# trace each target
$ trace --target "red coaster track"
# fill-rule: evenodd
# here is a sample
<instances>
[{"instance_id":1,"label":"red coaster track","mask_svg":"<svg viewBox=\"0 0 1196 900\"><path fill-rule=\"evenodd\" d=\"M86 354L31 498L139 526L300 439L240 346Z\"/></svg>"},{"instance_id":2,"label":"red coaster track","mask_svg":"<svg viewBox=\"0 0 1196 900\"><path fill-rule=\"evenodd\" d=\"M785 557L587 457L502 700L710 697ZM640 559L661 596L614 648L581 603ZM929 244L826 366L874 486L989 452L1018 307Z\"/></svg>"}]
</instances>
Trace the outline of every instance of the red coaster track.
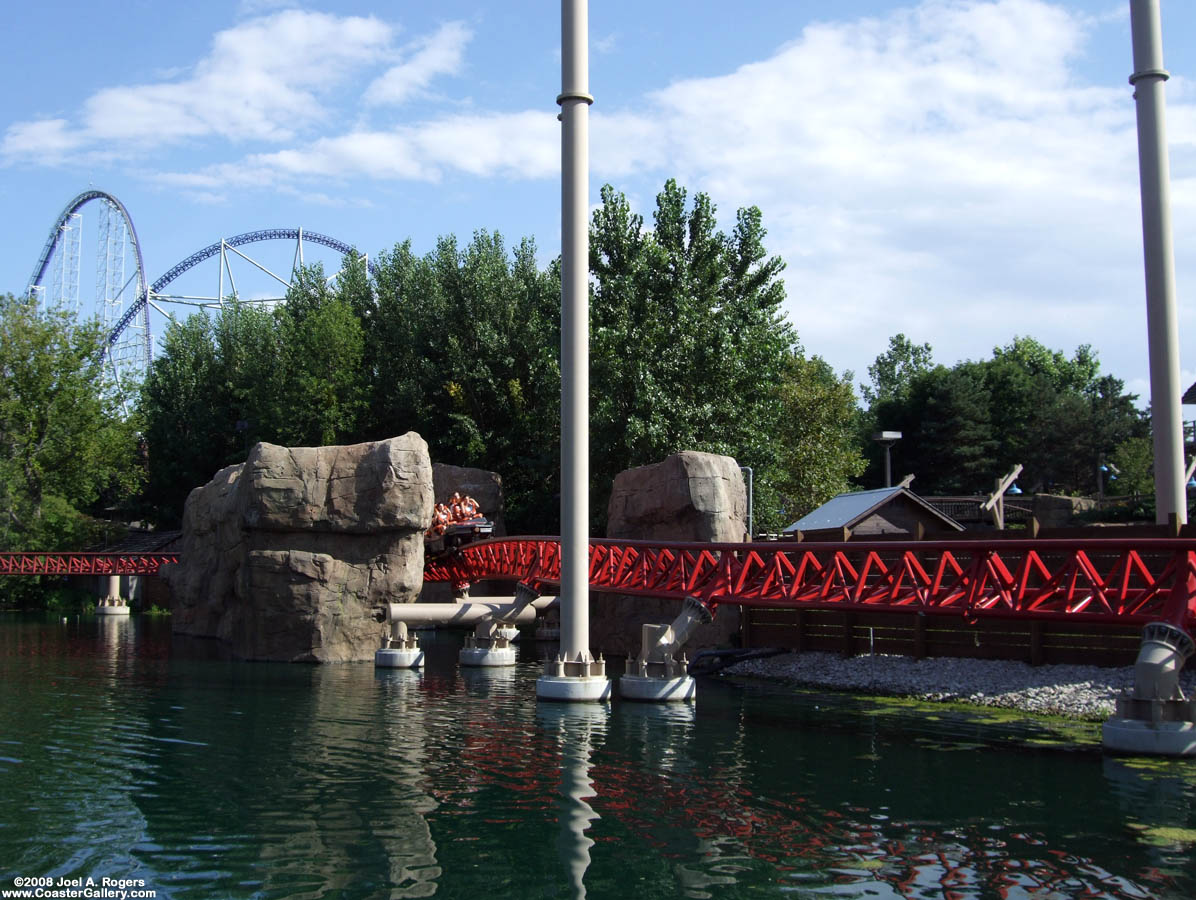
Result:
<instances>
[{"instance_id":1,"label":"red coaster track","mask_svg":"<svg viewBox=\"0 0 1196 900\"><path fill-rule=\"evenodd\" d=\"M135 554L118 554L98 552L17 552L13 553L0 553L0 575L157 575L162 564L179 562L178 554L149 553Z\"/></svg>"},{"instance_id":2,"label":"red coaster track","mask_svg":"<svg viewBox=\"0 0 1196 900\"><path fill-rule=\"evenodd\" d=\"M594 591L682 599L690 594L713 606L722 603L775 608L859 609L979 617L1033 618L1134 626L1162 619L1192 631L1196 625L1196 542L1185 539L1093 539L977 541L723 544L591 540L589 581ZM473 582L489 578L520 579L544 590L559 587L560 547L556 537L521 537L477 542L425 564L425 581Z\"/></svg>"}]
</instances>

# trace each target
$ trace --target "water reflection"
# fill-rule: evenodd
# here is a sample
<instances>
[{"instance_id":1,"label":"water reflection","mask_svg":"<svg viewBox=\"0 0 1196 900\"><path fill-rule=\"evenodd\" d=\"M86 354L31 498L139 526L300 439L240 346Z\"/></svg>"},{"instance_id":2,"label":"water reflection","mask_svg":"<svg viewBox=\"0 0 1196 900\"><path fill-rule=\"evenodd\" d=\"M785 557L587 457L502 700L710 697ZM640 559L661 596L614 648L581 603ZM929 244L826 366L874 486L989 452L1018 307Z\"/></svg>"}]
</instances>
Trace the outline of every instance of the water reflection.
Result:
<instances>
[{"instance_id":1,"label":"water reflection","mask_svg":"<svg viewBox=\"0 0 1196 900\"><path fill-rule=\"evenodd\" d=\"M978 731L918 712L874 717L785 693L704 682L698 704L554 705L534 701L536 664L485 671L457 668L458 638L429 636L425 671L248 664L170 650L169 632L121 620L62 624L0 627L0 882L15 875L140 877L170 900L528 896L728 898L761 894L909 898L998 897L1190 900L1196 893L1196 764L1150 764L1086 754L986 749Z\"/></svg>"},{"instance_id":2,"label":"water reflection","mask_svg":"<svg viewBox=\"0 0 1196 900\"><path fill-rule=\"evenodd\" d=\"M537 722L550 737L555 738L560 750L560 800L558 849L567 874L570 898L586 898L584 878L591 863L590 851L595 843L587 834L593 823L600 818L588 801L596 795L590 775L594 750L606 735L610 712L608 704L597 703L559 704L541 702L537 708Z\"/></svg>"},{"instance_id":3,"label":"water reflection","mask_svg":"<svg viewBox=\"0 0 1196 900\"><path fill-rule=\"evenodd\" d=\"M433 896L441 871L436 858L437 848L426 817L440 805L436 800L420 788L429 753L429 743L421 693L423 673L417 670L378 669L374 677L383 697L380 709L382 735L378 761L379 777L387 786L380 786L386 810L385 822L373 828L386 854L391 899Z\"/></svg>"}]
</instances>

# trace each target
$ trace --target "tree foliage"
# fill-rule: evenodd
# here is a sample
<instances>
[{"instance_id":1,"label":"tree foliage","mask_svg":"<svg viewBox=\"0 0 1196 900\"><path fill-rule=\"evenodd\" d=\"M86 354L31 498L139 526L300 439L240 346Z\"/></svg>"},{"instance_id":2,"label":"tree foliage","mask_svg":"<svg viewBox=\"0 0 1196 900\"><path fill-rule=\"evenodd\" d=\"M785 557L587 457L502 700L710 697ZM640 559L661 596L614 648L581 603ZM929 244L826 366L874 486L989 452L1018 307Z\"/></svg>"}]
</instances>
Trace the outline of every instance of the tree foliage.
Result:
<instances>
[{"instance_id":1,"label":"tree foliage","mask_svg":"<svg viewBox=\"0 0 1196 900\"><path fill-rule=\"evenodd\" d=\"M1148 427L1120 380L1100 373L1098 360L1089 346L1080 346L1070 358L1028 337L1015 337L1007 346L994 348L991 360L961 362L950 368L930 365L930 345L916 346L899 334L869 370L874 385L863 392L872 399L860 432L871 459L865 483L879 483L881 451L867 440L876 430L899 430L904 436L892 450L895 470L917 474L917 488L925 493L966 494L986 492L994 480L1019 463L1025 466L1020 481L1025 490L1094 493L1097 467L1128 439L1145 434Z\"/></svg>"},{"instance_id":2,"label":"tree foliage","mask_svg":"<svg viewBox=\"0 0 1196 900\"><path fill-rule=\"evenodd\" d=\"M907 397L912 383L933 368L932 349L928 342L918 345L910 341L903 332L890 337L888 349L879 355L868 369L871 385L861 385L861 394L869 407Z\"/></svg>"},{"instance_id":3,"label":"tree foliage","mask_svg":"<svg viewBox=\"0 0 1196 900\"><path fill-rule=\"evenodd\" d=\"M596 518L603 516L611 482L622 469L656 462L684 448L726 454L754 468L762 498L768 498L780 476L774 439L779 413L776 392L797 337L780 309L786 296L780 276L784 262L766 253L761 213L757 208L739 209L731 234L717 230L715 205L701 192L689 204L686 191L670 179L657 198L651 231L623 195L608 185L602 189L602 206L594 212L590 235L590 264L594 285L591 307L592 339L591 467ZM761 524L769 525L776 503L759 503Z\"/></svg>"},{"instance_id":4,"label":"tree foliage","mask_svg":"<svg viewBox=\"0 0 1196 900\"><path fill-rule=\"evenodd\" d=\"M318 266L298 271L284 303L271 312L247 304L229 303L216 317L199 314L171 328L144 384L141 399L151 451L147 498L163 522L178 522L189 489L206 482L219 467L241 461L258 439L290 445L318 445L378 439L415 429L428 440L434 459L509 473L513 515L556 505L547 471L555 457L559 374L554 347L559 343L559 278L536 267L534 243L525 240L510 259L500 236L480 232L464 250L451 238L442 239L433 252L420 259L406 243L381 256L371 277L362 258L353 255L331 283Z\"/></svg>"},{"instance_id":5,"label":"tree foliage","mask_svg":"<svg viewBox=\"0 0 1196 900\"><path fill-rule=\"evenodd\" d=\"M78 549L91 541L95 530L89 515L100 502L118 502L134 490L143 474L138 462L136 422L124 415L118 387L105 378L102 364L103 332L97 322L81 323L65 311L39 311L34 301L7 295L0 298L0 541L6 550Z\"/></svg>"},{"instance_id":6,"label":"tree foliage","mask_svg":"<svg viewBox=\"0 0 1196 900\"><path fill-rule=\"evenodd\" d=\"M479 230L465 246L448 236L422 257L406 241L379 255L371 273L357 256L330 282L320 270L301 271L283 305L271 312L232 303L216 316L197 316L172 328L141 392L152 475L147 497L163 522L178 520L186 494L222 466L241 460L253 442L348 443L416 430L427 440L434 460L495 470L503 475L509 528L526 532L554 532L559 526L560 262L540 266L531 239L509 249L500 235ZM619 192L607 186L591 223L591 504L596 532L602 528L611 480L620 471L688 448L728 454L755 470L757 522L764 528L781 524L782 491L790 493L789 506L838 488L858 466L858 454L842 440L843 422L855 422L852 389L817 360L803 358L783 313L782 260L765 252L762 215L756 207L738 210L729 233L718 228L714 203L669 181L656 199L650 229ZM786 439L803 445L791 453Z\"/></svg>"},{"instance_id":7,"label":"tree foliage","mask_svg":"<svg viewBox=\"0 0 1196 900\"><path fill-rule=\"evenodd\" d=\"M778 427L773 436L779 451L777 488L783 500L784 520L786 524L804 515L841 492L849 490L851 482L863 472L866 463L857 442L859 414L849 372L840 378L822 358L816 356L807 358L798 351L787 359L778 392L779 414Z\"/></svg>"}]
</instances>

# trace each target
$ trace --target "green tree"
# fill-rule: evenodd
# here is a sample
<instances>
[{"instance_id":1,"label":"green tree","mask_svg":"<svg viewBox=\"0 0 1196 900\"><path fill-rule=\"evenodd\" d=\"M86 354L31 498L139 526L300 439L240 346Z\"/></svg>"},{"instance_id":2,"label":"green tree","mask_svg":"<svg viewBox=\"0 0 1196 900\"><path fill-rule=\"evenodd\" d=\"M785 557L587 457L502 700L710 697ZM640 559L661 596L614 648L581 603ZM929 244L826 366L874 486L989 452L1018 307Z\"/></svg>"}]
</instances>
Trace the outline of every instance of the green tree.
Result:
<instances>
[{"instance_id":1,"label":"green tree","mask_svg":"<svg viewBox=\"0 0 1196 900\"><path fill-rule=\"evenodd\" d=\"M851 480L863 473L865 461L858 448L858 412L850 371L840 378L823 359L795 353L787 361L778 392L780 416L774 439L779 448L777 489L784 499L784 519L790 522L804 515L836 495L849 489Z\"/></svg>"},{"instance_id":2,"label":"green tree","mask_svg":"<svg viewBox=\"0 0 1196 900\"><path fill-rule=\"evenodd\" d=\"M351 304L327 284L321 265L303 268L296 273L284 303L275 312L279 364L277 404L278 416L273 429L273 441L291 446L316 446L332 444L358 431L360 416L366 406L366 379L363 372L364 338L361 320Z\"/></svg>"},{"instance_id":3,"label":"green tree","mask_svg":"<svg viewBox=\"0 0 1196 900\"><path fill-rule=\"evenodd\" d=\"M529 531L554 530L558 517L556 491L559 450L559 274L554 267L542 272L537 265L535 243L527 238L509 252L501 235L480 230L463 249L453 237L440 238L433 253L417 258L407 242L380 256L376 268L376 297L366 334L367 367L373 372L367 433L376 438L413 428L425 437L435 460L490 469L503 474L509 527Z\"/></svg>"},{"instance_id":4,"label":"green tree","mask_svg":"<svg viewBox=\"0 0 1196 900\"><path fill-rule=\"evenodd\" d=\"M178 518L186 492L207 480L218 466L239 460L252 440L304 443L377 439L414 429L427 439L434 460L495 470L504 477L509 527L526 532L554 532L559 525L560 262L540 268L530 239L509 250L500 235L479 230L466 246L447 236L422 258L405 242L378 256L372 275L354 254L330 284L317 269L300 272L285 302L273 315L227 309L213 321L200 317L173 330L142 391L154 484L149 492L164 519ZM766 254L761 212L754 208L739 210L730 234L718 230L714 205L703 193L692 198L671 180L658 197L651 230L609 186L591 227L591 487L596 529L601 529L610 483L619 471L689 448L724 453L755 469L760 525L779 525L778 426L782 412L777 393L797 339L783 315L782 261Z\"/></svg>"},{"instance_id":5,"label":"green tree","mask_svg":"<svg viewBox=\"0 0 1196 900\"><path fill-rule=\"evenodd\" d=\"M690 204L685 191L670 179L657 197L653 230L646 230L642 217L632 212L625 197L608 185L602 189L602 205L594 212L590 234L590 264L594 282L591 303L591 446L592 506L596 528L601 528L611 481L622 469L656 462L676 450L693 449L726 454L755 469L758 492L765 498L778 475L774 434L779 414L774 394L797 338L780 309L785 297L781 260L765 253L762 217L758 208L740 209L730 236L716 229L715 206L705 194L697 194ZM777 504L759 503L761 526L769 527L768 511Z\"/></svg>"},{"instance_id":6,"label":"green tree","mask_svg":"<svg viewBox=\"0 0 1196 900\"><path fill-rule=\"evenodd\" d=\"M145 422L149 476L143 498L160 526L177 526L181 520L184 500L192 488L206 483L219 468L230 463L229 452L234 449L235 421L232 411L225 409L220 385L222 381L212 320L205 312L171 324L163 336L159 356L154 360L142 384L138 409Z\"/></svg>"},{"instance_id":7,"label":"green tree","mask_svg":"<svg viewBox=\"0 0 1196 900\"><path fill-rule=\"evenodd\" d=\"M1110 459L1115 471L1115 477L1109 478L1106 488L1106 493L1117 495L1128 495L1149 501L1153 504L1155 487L1153 470L1154 454L1152 438L1146 435L1129 438L1117 446Z\"/></svg>"},{"instance_id":8,"label":"green tree","mask_svg":"<svg viewBox=\"0 0 1196 900\"><path fill-rule=\"evenodd\" d=\"M893 450L895 465L903 472L915 472L918 489L926 493L981 493L1016 463L1025 466L1020 480L1027 490L1094 492L1096 467L1122 442L1144 432L1145 424L1119 379L1099 374L1099 362L1088 346L1080 346L1070 358L1028 337L1017 337L1005 347L996 347L990 360L960 362L953 367L929 367L929 347L915 348L900 334L869 369L874 386L864 392L871 402L860 433L871 462L864 481L878 484L882 452L868 440L874 430L899 430L904 436Z\"/></svg>"},{"instance_id":9,"label":"green tree","mask_svg":"<svg viewBox=\"0 0 1196 900\"><path fill-rule=\"evenodd\" d=\"M0 541L7 550L80 549L95 535L94 524L87 514L98 501L118 502L128 497L143 476L138 462L136 420L123 414L123 397L115 384L105 378L102 362L103 332L97 322L78 323L72 314L61 311L40 312L33 300L0 296Z\"/></svg>"},{"instance_id":10,"label":"green tree","mask_svg":"<svg viewBox=\"0 0 1196 900\"><path fill-rule=\"evenodd\" d=\"M916 378L930 371L933 367L933 352L929 342L918 345L910 341L903 332L890 337L888 350L878 356L868 368L871 385L860 385L862 395L869 408L879 403L908 396L910 386Z\"/></svg>"}]
</instances>

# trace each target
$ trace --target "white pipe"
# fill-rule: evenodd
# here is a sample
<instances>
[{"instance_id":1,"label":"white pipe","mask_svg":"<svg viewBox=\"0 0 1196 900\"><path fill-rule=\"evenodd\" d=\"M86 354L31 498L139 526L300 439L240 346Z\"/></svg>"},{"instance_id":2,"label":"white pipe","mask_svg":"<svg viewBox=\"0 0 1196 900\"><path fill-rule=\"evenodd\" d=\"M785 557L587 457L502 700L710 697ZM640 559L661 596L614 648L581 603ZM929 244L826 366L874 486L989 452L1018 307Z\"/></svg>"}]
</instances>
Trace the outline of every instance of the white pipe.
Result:
<instances>
[{"instance_id":1,"label":"white pipe","mask_svg":"<svg viewBox=\"0 0 1196 900\"><path fill-rule=\"evenodd\" d=\"M1158 0L1130 0L1134 71L1130 78L1136 101L1149 346L1152 422L1155 461L1156 521L1165 524L1174 513L1181 524L1187 522L1187 507L1185 495L1179 364L1179 344L1175 289L1174 259L1169 190L1169 164L1166 142L1164 84L1169 74L1163 67L1160 12Z\"/></svg>"},{"instance_id":2,"label":"white pipe","mask_svg":"<svg viewBox=\"0 0 1196 900\"><path fill-rule=\"evenodd\" d=\"M749 543L754 541L753 511L754 491L754 474L751 466L740 466L741 472L747 472L747 513L748 537L747 539Z\"/></svg>"},{"instance_id":3,"label":"white pipe","mask_svg":"<svg viewBox=\"0 0 1196 900\"><path fill-rule=\"evenodd\" d=\"M556 101L561 106L562 136L562 368L561 449L562 483L561 506L561 650L566 661L589 661L589 543L588 324L588 109L593 100L588 91L588 0L562 0L562 90Z\"/></svg>"},{"instance_id":4,"label":"white pipe","mask_svg":"<svg viewBox=\"0 0 1196 900\"><path fill-rule=\"evenodd\" d=\"M461 603L390 603L385 606L388 621L394 622L472 626L481 621L492 619L506 622L529 623L535 621L538 610L546 609L556 603L556 597L541 597L529 604L523 605L503 598L489 601L473 601Z\"/></svg>"},{"instance_id":5,"label":"white pipe","mask_svg":"<svg viewBox=\"0 0 1196 900\"><path fill-rule=\"evenodd\" d=\"M692 633L698 626L711 623L713 616L709 608L696 598L691 596L685 599L682 610L668 628L663 632L658 640L656 648L667 660L679 652Z\"/></svg>"}]
</instances>

